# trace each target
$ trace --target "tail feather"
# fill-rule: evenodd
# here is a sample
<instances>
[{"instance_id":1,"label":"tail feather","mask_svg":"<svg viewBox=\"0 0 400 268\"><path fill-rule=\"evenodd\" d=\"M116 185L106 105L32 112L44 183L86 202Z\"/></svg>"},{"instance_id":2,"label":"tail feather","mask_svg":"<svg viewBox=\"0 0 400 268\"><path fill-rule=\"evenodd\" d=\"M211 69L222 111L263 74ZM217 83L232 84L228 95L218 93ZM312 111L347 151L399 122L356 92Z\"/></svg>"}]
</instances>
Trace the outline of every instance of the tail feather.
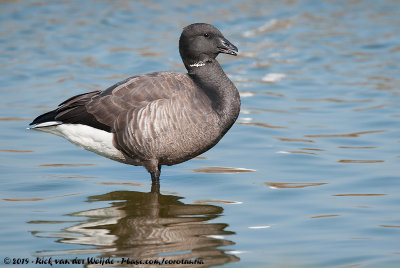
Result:
<instances>
[{"instance_id":1,"label":"tail feather","mask_svg":"<svg viewBox=\"0 0 400 268\"><path fill-rule=\"evenodd\" d=\"M57 112L56 110L52 110L54 111L50 111L43 114L34 119L29 125L34 125L46 122L52 121L56 121L55 116L56 118Z\"/></svg>"},{"instance_id":2,"label":"tail feather","mask_svg":"<svg viewBox=\"0 0 400 268\"><path fill-rule=\"evenodd\" d=\"M112 126L108 125L102 123L92 114L87 110L86 105L88 102L92 101L93 97L99 94L102 91L95 91L81 94L72 97L61 103L57 109L47 112L39 116L30 123L30 125L36 125L32 128L42 128L55 125L64 123L71 124L81 124L89 126L109 132L113 131L112 130Z\"/></svg>"}]
</instances>

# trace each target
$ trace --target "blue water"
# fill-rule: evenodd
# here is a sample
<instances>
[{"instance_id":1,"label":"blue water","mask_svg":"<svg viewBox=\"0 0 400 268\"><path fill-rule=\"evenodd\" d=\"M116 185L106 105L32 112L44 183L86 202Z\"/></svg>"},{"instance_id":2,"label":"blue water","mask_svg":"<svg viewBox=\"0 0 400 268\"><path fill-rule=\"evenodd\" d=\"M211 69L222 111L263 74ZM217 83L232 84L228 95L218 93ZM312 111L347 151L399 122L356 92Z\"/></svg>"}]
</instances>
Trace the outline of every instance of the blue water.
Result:
<instances>
[{"instance_id":1,"label":"blue water","mask_svg":"<svg viewBox=\"0 0 400 268\"><path fill-rule=\"evenodd\" d=\"M58 259L101 257L141 259L200 259L205 263L194 267L211 267L224 264L228 267L398 267L400 262L400 164L400 2L387 0L379 1L238 1L27 1L0 1L0 186L1 244L0 264L4 265L4 258L28 258L32 267L50 266L32 263L38 257ZM199 21L215 24L240 51L238 58L220 54L219 59L226 72L239 89L242 99L242 110L237 122L219 144L199 158L175 166L163 168L160 195L152 193L149 175L143 168L124 165L83 150L56 136L25 130L34 117L53 108L68 97L95 89L103 89L131 75L156 71L184 71L177 48L178 36L185 25ZM60 267L83 267L71 263Z\"/></svg>"}]
</instances>

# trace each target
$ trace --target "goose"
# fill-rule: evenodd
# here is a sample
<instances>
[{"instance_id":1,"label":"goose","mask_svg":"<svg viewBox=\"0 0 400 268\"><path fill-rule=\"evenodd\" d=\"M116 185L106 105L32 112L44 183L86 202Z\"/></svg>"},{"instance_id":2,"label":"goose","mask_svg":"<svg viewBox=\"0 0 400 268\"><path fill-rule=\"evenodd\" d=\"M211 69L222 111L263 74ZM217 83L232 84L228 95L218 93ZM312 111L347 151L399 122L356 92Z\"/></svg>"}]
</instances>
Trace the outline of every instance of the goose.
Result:
<instances>
[{"instance_id":1,"label":"goose","mask_svg":"<svg viewBox=\"0 0 400 268\"><path fill-rule=\"evenodd\" d=\"M31 129L46 132L63 137L74 144L105 157L126 164L145 167L150 174L153 184L158 184L162 165L175 165L193 158L205 152L217 144L235 122L240 112L240 98L238 90L222 69L216 58L221 53L236 56L239 49L228 41L215 26L205 23L194 23L183 28L179 41L179 51L187 73L171 72L157 72L132 76L104 90L98 90L74 96L64 101L55 109L39 116L30 123Z\"/></svg>"}]
</instances>

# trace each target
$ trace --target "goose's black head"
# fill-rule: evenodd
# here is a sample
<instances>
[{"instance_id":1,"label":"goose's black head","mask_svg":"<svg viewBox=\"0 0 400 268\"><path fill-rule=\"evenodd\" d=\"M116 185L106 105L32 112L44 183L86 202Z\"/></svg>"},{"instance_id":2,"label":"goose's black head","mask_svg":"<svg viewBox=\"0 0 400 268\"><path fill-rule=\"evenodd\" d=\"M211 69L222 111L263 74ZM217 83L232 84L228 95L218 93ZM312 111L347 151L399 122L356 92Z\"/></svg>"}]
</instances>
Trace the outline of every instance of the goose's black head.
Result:
<instances>
[{"instance_id":1,"label":"goose's black head","mask_svg":"<svg viewBox=\"0 0 400 268\"><path fill-rule=\"evenodd\" d=\"M195 23L185 27L180 37L179 44L179 51L186 68L188 69L194 66L199 66L208 61L215 59L219 53L223 53L237 56L238 48L228 41L217 28L209 24L203 23Z\"/></svg>"}]
</instances>

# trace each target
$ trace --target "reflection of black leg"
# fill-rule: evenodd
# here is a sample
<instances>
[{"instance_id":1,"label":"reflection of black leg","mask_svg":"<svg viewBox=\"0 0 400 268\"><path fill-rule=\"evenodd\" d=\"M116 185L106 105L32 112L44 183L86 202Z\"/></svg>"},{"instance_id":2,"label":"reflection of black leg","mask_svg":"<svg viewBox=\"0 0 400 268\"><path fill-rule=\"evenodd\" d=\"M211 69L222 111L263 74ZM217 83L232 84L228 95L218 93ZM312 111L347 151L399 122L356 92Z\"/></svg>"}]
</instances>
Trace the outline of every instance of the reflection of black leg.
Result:
<instances>
[{"instance_id":1,"label":"reflection of black leg","mask_svg":"<svg viewBox=\"0 0 400 268\"><path fill-rule=\"evenodd\" d=\"M160 194L160 185L161 184L157 183L152 182L151 189L151 193Z\"/></svg>"}]
</instances>

